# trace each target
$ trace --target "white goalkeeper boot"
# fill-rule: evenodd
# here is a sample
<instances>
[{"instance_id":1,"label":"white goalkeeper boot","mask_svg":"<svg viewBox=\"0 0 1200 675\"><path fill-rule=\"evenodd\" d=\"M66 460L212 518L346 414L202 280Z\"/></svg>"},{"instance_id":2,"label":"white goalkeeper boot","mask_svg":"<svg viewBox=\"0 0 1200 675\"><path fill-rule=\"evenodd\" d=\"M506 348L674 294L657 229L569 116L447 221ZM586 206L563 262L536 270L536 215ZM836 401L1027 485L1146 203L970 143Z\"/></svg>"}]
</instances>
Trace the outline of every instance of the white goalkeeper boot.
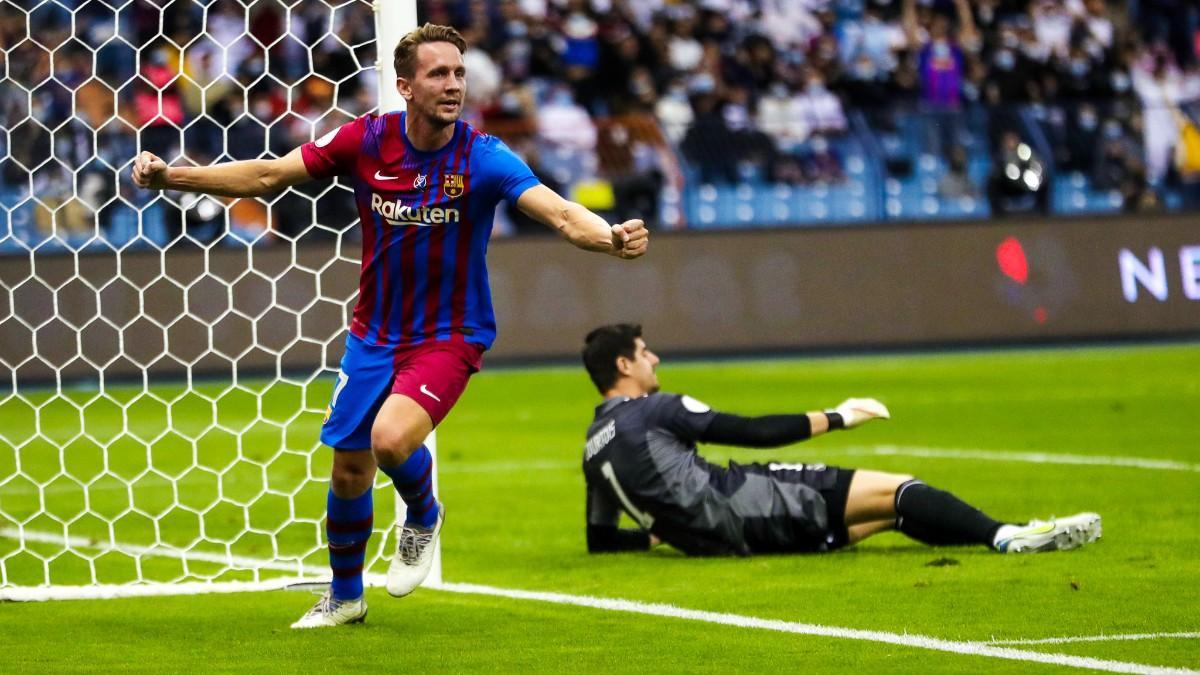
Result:
<instances>
[{"instance_id":1,"label":"white goalkeeper boot","mask_svg":"<svg viewBox=\"0 0 1200 675\"><path fill-rule=\"evenodd\" d=\"M364 622L367 614L367 605L364 598L346 601L333 598L331 591L327 591L307 613L290 626L294 629L316 628Z\"/></svg>"},{"instance_id":2,"label":"white goalkeeper boot","mask_svg":"<svg viewBox=\"0 0 1200 675\"><path fill-rule=\"evenodd\" d=\"M397 548L388 570L385 589L394 597L402 597L411 593L425 580L432 566L436 544L443 524L445 511L444 504L439 503L439 512L434 528L423 528L418 526L405 524L396 526Z\"/></svg>"},{"instance_id":3,"label":"white goalkeeper boot","mask_svg":"<svg viewBox=\"0 0 1200 675\"><path fill-rule=\"evenodd\" d=\"M1027 553L1073 549L1095 541L1101 537L1101 519L1098 514L1087 512L1061 518L1053 518L1048 521L1035 520L1023 526L1005 525L998 531L994 544L997 551L1004 553Z\"/></svg>"}]
</instances>

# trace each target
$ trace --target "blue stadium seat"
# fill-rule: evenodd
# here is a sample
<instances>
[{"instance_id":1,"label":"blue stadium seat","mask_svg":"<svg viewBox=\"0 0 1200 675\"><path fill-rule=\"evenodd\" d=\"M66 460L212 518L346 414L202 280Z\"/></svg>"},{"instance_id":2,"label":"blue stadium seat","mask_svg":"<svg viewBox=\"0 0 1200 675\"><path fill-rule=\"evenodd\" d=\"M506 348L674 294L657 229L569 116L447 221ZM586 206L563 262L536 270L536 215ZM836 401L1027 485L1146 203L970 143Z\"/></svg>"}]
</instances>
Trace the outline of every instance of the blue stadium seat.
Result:
<instances>
[{"instance_id":1,"label":"blue stadium seat","mask_svg":"<svg viewBox=\"0 0 1200 675\"><path fill-rule=\"evenodd\" d=\"M1052 203L1051 208L1054 213L1070 215L1117 213L1122 210L1123 199L1117 190L1101 190L1094 187L1088 177L1080 172L1072 172L1068 174L1055 177L1053 182Z\"/></svg>"}]
</instances>

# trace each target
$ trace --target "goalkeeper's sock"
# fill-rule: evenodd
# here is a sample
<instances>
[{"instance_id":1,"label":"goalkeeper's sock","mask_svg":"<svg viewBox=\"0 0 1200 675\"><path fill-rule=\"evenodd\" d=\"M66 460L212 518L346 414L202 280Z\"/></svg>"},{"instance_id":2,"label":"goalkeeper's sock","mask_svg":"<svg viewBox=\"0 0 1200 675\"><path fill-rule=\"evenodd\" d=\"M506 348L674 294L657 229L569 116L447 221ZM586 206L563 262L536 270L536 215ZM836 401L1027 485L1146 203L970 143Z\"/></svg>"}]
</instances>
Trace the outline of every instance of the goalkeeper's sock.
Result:
<instances>
[{"instance_id":1,"label":"goalkeeper's sock","mask_svg":"<svg viewBox=\"0 0 1200 675\"><path fill-rule=\"evenodd\" d=\"M372 491L369 487L362 495L349 499L340 498L330 489L327 499L327 512L326 529L332 578L331 590L333 597L339 600L355 600L363 596L363 571L367 541L371 535L373 523L373 508Z\"/></svg>"},{"instance_id":2,"label":"goalkeeper's sock","mask_svg":"<svg viewBox=\"0 0 1200 675\"><path fill-rule=\"evenodd\" d=\"M898 487L895 498L895 509L898 515L897 529L914 539L930 545L955 545L978 544L992 545L994 536L1002 524L949 493L929 486L920 481L909 480Z\"/></svg>"},{"instance_id":3,"label":"goalkeeper's sock","mask_svg":"<svg viewBox=\"0 0 1200 675\"><path fill-rule=\"evenodd\" d=\"M398 466L386 466L380 465L380 469L392 479L394 485L407 507L406 524L419 526L425 528L432 528L437 520L439 506L433 494L432 481L433 459L426 446L422 445L408 457L406 461Z\"/></svg>"}]
</instances>

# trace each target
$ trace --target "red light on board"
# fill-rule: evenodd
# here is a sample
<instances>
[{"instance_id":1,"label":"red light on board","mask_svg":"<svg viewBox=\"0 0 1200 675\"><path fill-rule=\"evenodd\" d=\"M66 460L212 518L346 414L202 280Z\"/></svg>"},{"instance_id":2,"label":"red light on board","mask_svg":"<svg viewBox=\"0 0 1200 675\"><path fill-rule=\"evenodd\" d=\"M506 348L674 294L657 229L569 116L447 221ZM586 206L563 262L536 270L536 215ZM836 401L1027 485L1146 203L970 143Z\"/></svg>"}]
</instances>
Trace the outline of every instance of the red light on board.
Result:
<instances>
[{"instance_id":1,"label":"red light on board","mask_svg":"<svg viewBox=\"0 0 1200 675\"><path fill-rule=\"evenodd\" d=\"M996 256L999 267L1002 273L1019 284L1024 285L1028 279L1028 262L1023 248L1018 238L1010 236L1001 242L996 249Z\"/></svg>"}]
</instances>

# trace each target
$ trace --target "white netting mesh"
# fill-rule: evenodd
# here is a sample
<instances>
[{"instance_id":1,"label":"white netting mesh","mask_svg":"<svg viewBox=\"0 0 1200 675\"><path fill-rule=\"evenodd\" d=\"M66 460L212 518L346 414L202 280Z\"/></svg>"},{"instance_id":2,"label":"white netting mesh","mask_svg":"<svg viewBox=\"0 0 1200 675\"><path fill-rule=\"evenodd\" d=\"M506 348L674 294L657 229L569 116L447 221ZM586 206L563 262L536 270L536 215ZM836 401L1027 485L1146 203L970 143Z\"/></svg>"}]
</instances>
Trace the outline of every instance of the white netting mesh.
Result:
<instances>
[{"instance_id":1,"label":"white netting mesh","mask_svg":"<svg viewBox=\"0 0 1200 675\"><path fill-rule=\"evenodd\" d=\"M374 106L376 95L373 7L363 1L134 1L8 0L0 4L0 125L0 396L0 593L17 587L201 581L253 581L325 568L322 523L330 457L316 439L332 381L327 372L340 357L345 315L356 291L358 247L351 193L336 182L315 182L270 199L233 201L137 190L130 183L130 164L138 149L151 150L171 162L197 164L279 155ZM377 492L377 513L391 513L391 487ZM385 537L375 536L368 560L378 560Z\"/></svg>"}]
</instances>

